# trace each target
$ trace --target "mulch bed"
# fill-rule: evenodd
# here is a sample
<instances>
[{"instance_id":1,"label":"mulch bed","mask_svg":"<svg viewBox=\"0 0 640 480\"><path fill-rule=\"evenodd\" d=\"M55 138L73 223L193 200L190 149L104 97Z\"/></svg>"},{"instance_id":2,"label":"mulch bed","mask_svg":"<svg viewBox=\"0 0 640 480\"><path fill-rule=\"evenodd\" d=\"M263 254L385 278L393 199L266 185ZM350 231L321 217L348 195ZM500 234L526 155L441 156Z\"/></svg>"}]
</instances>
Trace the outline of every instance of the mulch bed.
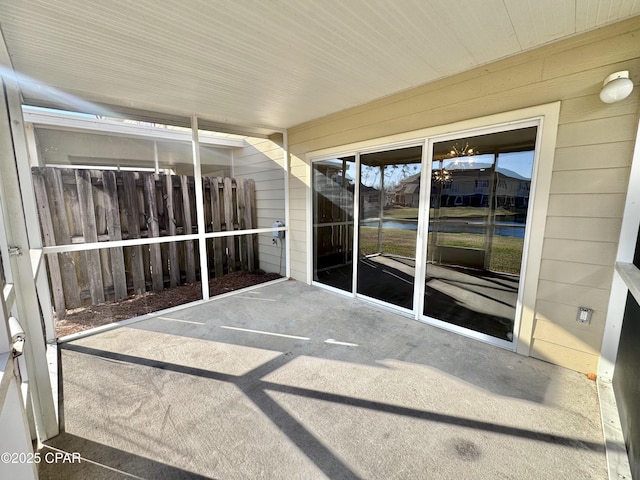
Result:
<instances>
[{"instance_id":1,"label":"mulch bed","mask_svg":"<svg viewBox=\"0 0 640 480\"><path fill-rule=\"evenodd\" d=\"M101 305L85 307L67 311L66 319L56 321L56 335L60 337L117 321L124 320L202 299L201 281L190 284L167 289L160 292L149 292L131 297L119 302L109 302ZM222 277L210 279L210 297L281 278L280 274L259 272L233 272Z\"/></svg>"}]
</instances>

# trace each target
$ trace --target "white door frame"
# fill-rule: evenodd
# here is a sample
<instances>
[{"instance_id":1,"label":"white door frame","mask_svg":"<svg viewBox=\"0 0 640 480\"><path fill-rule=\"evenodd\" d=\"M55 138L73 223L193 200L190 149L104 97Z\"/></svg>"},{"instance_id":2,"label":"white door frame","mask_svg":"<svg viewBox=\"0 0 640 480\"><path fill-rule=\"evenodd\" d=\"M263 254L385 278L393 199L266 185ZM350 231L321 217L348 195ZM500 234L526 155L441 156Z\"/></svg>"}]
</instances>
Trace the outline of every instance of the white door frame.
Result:
<instances>
[{"instance_id":1,"label":"white door frame","mask_svg":"<svg viewBox=\"0 0 640 480\"><path fill-rule=\"evenodd\" d=\"M523 306L523 296L527 286L525 283L527 268L532 267L527 264L527 253L530 249L532 225L532 215L535 208L537 195L535 187L540 160L539 147L542 123L542 117L535 117L517 122L512 122L506 125L493 125L483 128L445 134L431 137L426 140L427 165L423 170L421 183L431 186L431 174L433 162L433 148L436 143L470 137L471 136L484 135L531 127L537 127L536 141L531 182L532 187L527 210L527 218L525 226L525 234L520 271L521 272L517 295L516 307L514 317L513 342L501 339L422 314L424 310L426 267L422 273L422 281L418 282L418 319L426 323L466 336L510 350L515 351L522 318ZM420 212L430 212L430 188L423 188L421 192ZM422 248L422 258L426 259L428 254L428 247L425 235L421 244ZM428 230L428 213L426 219L426 225L422 228Z\"/></svg>"}]
</instances>

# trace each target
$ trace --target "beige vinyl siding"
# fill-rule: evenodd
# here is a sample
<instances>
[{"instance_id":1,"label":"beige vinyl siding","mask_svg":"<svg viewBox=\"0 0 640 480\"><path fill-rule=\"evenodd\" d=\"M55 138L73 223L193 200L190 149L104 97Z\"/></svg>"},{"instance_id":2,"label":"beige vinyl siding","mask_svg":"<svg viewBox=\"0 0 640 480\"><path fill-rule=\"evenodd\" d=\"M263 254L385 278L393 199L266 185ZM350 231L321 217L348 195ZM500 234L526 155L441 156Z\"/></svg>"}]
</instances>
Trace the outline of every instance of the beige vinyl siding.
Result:
<instances>
[{"instance_id":1,"label":"beige vinyl siding","mask_svg":"<svg viewBox=\"0 0 640 480\"><path fill-rule=\"evenodd\" d=\"M285 201L283 161L284 155L283 150L279 144L270 139L247 137L245 141L247 146L240 149L235 149L233 155L234 177L240 179L254 179L256 187L256 200L258 224L257 228L270 228L276 220L285 221ZM285 258L281 243L273 245L271 232L258 235L260 268L268 272L279 272L284 274L285 268Z\"/></svg>"},{"instance_id":2,"label":"beige vinyl siding","mask_svg":"<svg viewBox=\"0 0 640 480\"><path fill-rule=\"evenodd\" d=\"M579 349L570 348L560 344L555 337L553 342L549 342L540 339L536 339L531 350L531 356L537 358L574 370L582 372L591 373L597 371L599 355L592 354ZM569 334L565 333L562 337L564 343Z\"/></svg>"},{"instance_id":3,"label":"beige vinyl siding","mask_svg":"<svg viewBox=\"0 0 640 480\"><path fill-rule=\"evenodd\" d=\"M614 270L612 266L605 266L571 262L572 261L556 260L543 258L541 264L540 274L539 279L552 281L560 279L565 283L575 285L579 285L593 288L608 289L611 283Z\"/></svg>"},{"instance_id":4,"label":"beige vinyl siding","mask_svg":"<svg viewBox=\"0 0 640 480\"><path fill-rule=\"evenodd\" d=\"M549 202L548 215L555 216L563 216L586 217L593 216L601 218L606 218L610 217L619 218L619 215L623 210L626 193L615 193L613 194L600 194L596 195L588 194L573 194L555 195L550 197Z\"/></svg>"},{"instance_id":5,"label":"beige vinyl siding","mask_svg":"<svg viewBox=\"0 0 640 480\"><path fill-rule=\"evenodd\" d=\"M301 279L307 278L307 210L298 204L306 201L309 182L306 160L308 153L360 142L375 144L376 139L553 102L561 101L560 117L542 253L540 276L534 309L536 320L531 337L524 340L531 345L530 355L586 373L596 371L632 155L638 121L640 100L636 90L631 97L617 104L605 105L598 98L603 79L617 70L629 70L637 86L640 73L640 16L627 20L435 82L291 128L289 134L292 167L290 184L292 244L292 276ZM591 325L578 325L575 320L578 305L595 309Z\"/></svg>"}]
</instances>

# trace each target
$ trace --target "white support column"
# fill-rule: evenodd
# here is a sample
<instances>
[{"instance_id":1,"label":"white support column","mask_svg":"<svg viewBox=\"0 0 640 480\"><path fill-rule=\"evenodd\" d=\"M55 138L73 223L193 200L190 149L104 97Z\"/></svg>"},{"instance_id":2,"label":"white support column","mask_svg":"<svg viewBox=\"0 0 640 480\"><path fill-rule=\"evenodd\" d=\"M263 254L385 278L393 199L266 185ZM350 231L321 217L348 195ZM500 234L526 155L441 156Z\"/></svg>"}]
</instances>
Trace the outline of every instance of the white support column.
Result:
<instances>
[{"instance_id":1,"label":"white support column","mask_svg":"<svg viewBox=\"0 0 640 480\"><path fill-rule=\"evenodd\" d=\"M199 253L200 257L201 280L203 300L209 300L209 278L207 253L205 232L204 209L204 202L200 158L200 150L198 134L198 118L193 114L191 123L192 133L192 143L193 157L194 175L196 210L197 216Z\"/></svg>"},{"instance_id":2,"label":"white support column","mask_svg":"<svg viewBox=\"0 0 640 480\"><path fill-rule=\"evenodd\" d=\"M306 259L306 281L310 286L314 278L314 258L315 253L314 248L314 216L315 200L313 164L312 160L308 157L303 157L306 163L305 168L306 187L305 190L305 203L306 207L305 211Z\"/></svg>"},{"instance_id":3,"label":"white support column","mask_svg":"<svg viewBox=\"0 0 640 480\"><path fill-rule=\"evenodd\" d=\"M290 159L288 143L288 130L283 130L283 164L285 180L284 186L285 190L284 192L285 198L285 216L284 221L287 228L285 236L285 274L286 278L291 278L291 246L290 231L291 233L290 224L290 208L289 185Z\"/></svg>"},{"instance_id":4,"label":"white support column","mask_svg":"<svg viewBox=\"0 0 640 480\"><path fill-rule=\"evenodd\" d=\"M58 427L46 356L45 340L41 325L37 291L33 273L30 249L41 249L41 240L34 194L30 180L30 170L21 112L19 93L15 79L6 76L2 78L6 93L0 97L0 169L2 172L0 188L6 214L5 221L6 235L9 246L18 250L9 258L15 287L18 316L27 335L25 356L35 422L41 442L58 434ZM48 291L40 294L48 296Z\"/></svg>"},{"instance_id":5,"label":"white support column","mask_svg":"<svg viewBox=\"0 0 640 480\"><path fill-rule=\"evenodd\" d=\"M598 377L610 381L612 380L617 355L628 289L618 272L614 270L611 291L607 311L606 321L598 366Z\"/></svg>"},{"instance_id":6,"label":"white support column","mask_svg":"<svg viewBox=\"0 0 640 480\"><path fill-rule=\"evenodd\" d=\"M621 264L628 264L633 268L633 260L638 233L640 226L640 188L636 187L640 184L640 122L639 122L632 162L626 200L623 215L616 260L617 265L613 277L610 297L609 301L598 369L598 377L611 381L613 377L623 320L626 299L629 287L617 270Z\"/></svg>"},{"instance_id":7,"label":"white support column","mask_svg":"<svg viewBox=\"0 0 640 480\"><path fill-rule=\"evenodd\" d=\"M35 134L35 128L34 124L25 122L24 125L25 136L27 144L28 151L28 155L30 160L30 166L35 166L44 167L45 164L38 154L36 137Z\"/></svg>"},{"instance_id":8,"label":"white support column","mask_svg":"<svg viewBox=\"0 0 640 480\"><path fill-rule=\"evenodd\" d=\"M158 148L157 143L158 142L154 141L154 163L155 173L157 176L160 172L159 171L159 163Z\"/></svg>"},{"instance_id":9,"label":"white support column","mask_svg":"<svg viewBox=\"0 0 640 480\"><path fill-rule=\"evenodd\" d=\"M417 228L416 253L415 284L417 288L414 288L414 304L415 308L414 317L417 321L420 319L424 311L424 303L426 286L425 282L427 263L426 258L429 222L429 214L426 215L419 215ZM430 212L431 189L432 175L432 150L428 149L429 141L425 140L422 146L421 164L422 168L420 175L419 212Z\"/></svg>"},{"instance_id":10,"label":"white support column","mask_svg":"<svg viewBox=\"0 0 640 480\"><path fill-rule=\"evenodd\" d=\"M231 178L235 178L235 150L232 149L231 151L231 155L230 174Z\"/></svg>"}]
</instances>

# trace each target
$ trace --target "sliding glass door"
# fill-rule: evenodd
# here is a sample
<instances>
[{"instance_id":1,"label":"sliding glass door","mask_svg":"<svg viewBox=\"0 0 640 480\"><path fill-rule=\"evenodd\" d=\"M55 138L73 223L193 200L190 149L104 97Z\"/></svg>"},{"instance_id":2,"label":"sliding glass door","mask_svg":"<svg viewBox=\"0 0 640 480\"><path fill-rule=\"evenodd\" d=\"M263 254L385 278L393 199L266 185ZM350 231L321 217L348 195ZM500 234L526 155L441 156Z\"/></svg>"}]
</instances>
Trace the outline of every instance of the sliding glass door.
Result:
<instances>
[{"instance_id":1,"label":"sliding glass door","mask_svg":"<svg viewBox=\"0 0 640 480\"><path fill-rule=\"evenodd\" d=\"M423 314L427 317L442 321L507 341L512 341L523 251L537 128L531 127L510 131L438 142L433 145L425 289Z\"/></svg>"},{"instance_id":2,"label":"sliding glass door","mask_svg":"<svg viewBox=\"0 0 640 480\"><path fill-rule=\"evenodd\" d=\"M417 230L419 210L420 182L422 159L422 146L412 147L364 154L360 156L359 214L358 235L359 241L358 252L357 293L361 295L411 310L413 306Z\"/></svg>"},{"instance_id":3,"label":"sliding glass door","mask_svg":"<svg viewBox=\"0 0 640 480\"><path fill-rule=\"evenodd\" d=\"M313 281L411 313L418 319L457 331L466 330L469 335L497 343L513 341L518 307L521 274L537 135L537 122L533 121L503 129L487 128L484 135L449 135L410 146L400 146L377 151L356 152L348 156L312 162L313 199ZM429 149L422 159L426 144Z\"/></svg>"},{"instance_id":4,"label":"sliding glass door","mask_svg":"<svg viewBox=\"0 0 640 480\"><path fill-rule=\"evenodd\" d=\"M353 278L353 222L355 173L355 156L314 162L312 171L313 191L313 243L314 247L313 264L313 277L314 281L348 292L352 292Z\"/></svg>"}]
</instances>

